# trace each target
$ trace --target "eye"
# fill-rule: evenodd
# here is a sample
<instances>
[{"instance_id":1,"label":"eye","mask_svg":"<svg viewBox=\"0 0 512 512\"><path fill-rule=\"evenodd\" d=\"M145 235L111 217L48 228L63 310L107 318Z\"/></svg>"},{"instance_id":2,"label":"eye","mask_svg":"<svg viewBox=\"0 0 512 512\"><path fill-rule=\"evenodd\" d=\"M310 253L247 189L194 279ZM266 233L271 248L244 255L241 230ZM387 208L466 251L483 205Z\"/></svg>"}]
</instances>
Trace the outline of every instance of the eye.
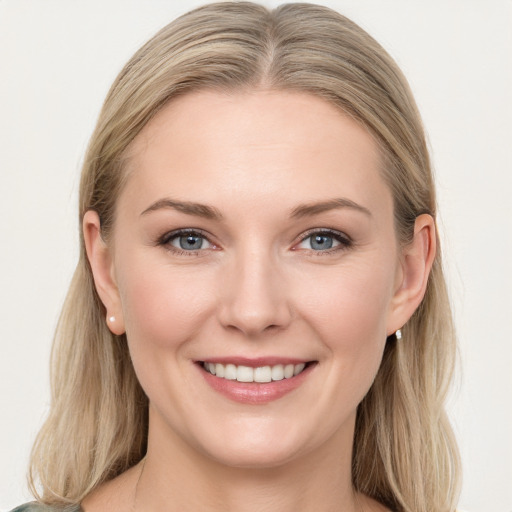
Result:
<instances>
[{"instance_id":1,"label":"eye","mask_svg":"<svg viewBox=\"0 0 512 512\"><path fill-rule=\"evenodd\" d=\"M295 248L309 250L317 252L325 252L329 251L331 252L336 250L350 247L352 243L349 237L340 232L328 230L321 230L308 233Z\"/></svg>"},{"instance_id":2,"label":"eye","mask_svg":"<svg viewBox=\"0 0 512 512\"><path fill-rule=\"evenodd\" d=\"M188 250L192 251L196 250L203 249L205 245L209 245L209 243L202 235L191 233L182 235L178 235L170 240L170 244L175 247L184 250Z\"/></svg>"},{"instance_id":3,"label":"eye","mask_svg":"<svg viewBox=\"0 0 512 512\"><path fill-rule=\"evenodd\" d=\"M169 233L162 237L159 243L178 253L193 253L202 250L214 248L214 245L208 240L204 234L196 230L180 230Z\"/></svg>"}]
</instances>

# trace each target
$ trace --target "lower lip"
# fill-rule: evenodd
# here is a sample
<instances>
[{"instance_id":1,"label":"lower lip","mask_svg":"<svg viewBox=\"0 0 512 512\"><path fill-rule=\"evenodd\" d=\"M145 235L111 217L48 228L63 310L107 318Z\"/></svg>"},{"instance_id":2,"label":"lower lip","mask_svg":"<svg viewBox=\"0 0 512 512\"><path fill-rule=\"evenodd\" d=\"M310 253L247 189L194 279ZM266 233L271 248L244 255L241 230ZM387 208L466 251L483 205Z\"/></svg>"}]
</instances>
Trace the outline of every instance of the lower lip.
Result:
<instances>
[{"instance_id":1,"label":"lower lip","mask_svg":"<svg viewBox=\"0 0 512 512\"><path fill-rule=\"evenodd\" d=\"M264 404L281 398L292 391L298 388L308 377L316 364L314 363L308 365L301 373L293 377L267 383L245 383L234 380L230 380L214 376L203 368L202 364L197 365L207 383L211 388L233 401L246 404Z\"/></svg>"}]
</instances>

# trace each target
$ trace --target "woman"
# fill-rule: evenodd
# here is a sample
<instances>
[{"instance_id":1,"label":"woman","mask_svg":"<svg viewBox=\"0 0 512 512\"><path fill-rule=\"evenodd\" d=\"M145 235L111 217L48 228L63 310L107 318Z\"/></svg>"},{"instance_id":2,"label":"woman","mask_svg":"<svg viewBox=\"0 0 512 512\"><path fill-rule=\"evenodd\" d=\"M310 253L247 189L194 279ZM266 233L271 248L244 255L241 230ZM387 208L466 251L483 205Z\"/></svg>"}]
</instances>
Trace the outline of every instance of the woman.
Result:
<instances>
[{"instance_id":1,"label":"woman","mask_svg":"<svg viewBox=\"0 0 512 512\"><path fill-rule=\"evenodd\" d=\"M80 192L81 256L58 327L53 356L52 408L34 448L31 469L32 488L41 505L88 511L164 510L453 511L458 494L458 453L443 407L453 365L454 340L436 230L434 186L420 118L405 79L387 53L357 25L327 8L305 4L287 4L271 12L253 3L215 3L187 14L166 27L134 55L109 91L85 159ZM17 510L39 510L38 504Z\"/></svg>"}]
</instances>

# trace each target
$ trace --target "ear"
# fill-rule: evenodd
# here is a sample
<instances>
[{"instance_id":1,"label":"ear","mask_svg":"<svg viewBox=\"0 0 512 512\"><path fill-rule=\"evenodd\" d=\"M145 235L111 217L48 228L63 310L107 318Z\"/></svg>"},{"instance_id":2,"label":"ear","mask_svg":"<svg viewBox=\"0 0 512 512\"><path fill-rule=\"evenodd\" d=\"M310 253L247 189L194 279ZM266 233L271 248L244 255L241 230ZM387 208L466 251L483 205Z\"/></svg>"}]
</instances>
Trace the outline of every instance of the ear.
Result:
<instances>
[{"instance_id":1,"label":"ear","mask_svg":"<svg viewBox=\"0 0 512 512\"><path fill-rule=\"evenodd\" d=\"M422 214L415 220L414 236L412 241L402 249L402 254L398 276L398 280L392 302L388 324L387 334L388 336L404 325L408 321L420 304L425 294L428 279L436 253L436 229L434 220L431 215Z\"/></svg>"},{"instance_id":2,"label":"ear","mask_svg":"<svg viewBox=\"0 0 512 512\"><path fill-rule=\"evenodd\" d=\"M114 276L113 260L111 251L101 236L101 229L99 217L96 211L89 210L85 214L83 220L83 232L86 250L88 258L92 271L97 292L107 312L106 322L109 328L114 334L119 335L123 334L125 330L120 297Z\"/></svg>"}]
</instances>

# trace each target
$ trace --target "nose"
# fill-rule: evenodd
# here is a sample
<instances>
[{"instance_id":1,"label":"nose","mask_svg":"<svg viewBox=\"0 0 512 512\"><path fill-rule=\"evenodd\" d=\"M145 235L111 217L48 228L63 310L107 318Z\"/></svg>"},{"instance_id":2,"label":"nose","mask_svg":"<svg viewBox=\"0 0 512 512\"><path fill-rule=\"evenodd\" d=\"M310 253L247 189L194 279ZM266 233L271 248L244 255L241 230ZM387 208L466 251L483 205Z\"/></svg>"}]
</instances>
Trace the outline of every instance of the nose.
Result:
<instances>
[{"instance_id":1,"label":"nose","mask_svg":"<svg viewBox=\"0 0 512 512\"><path fill-rule=\"evenodd\" d=\"M283 271L279 264L263 251L246 251L244 255L237 256L222 277L221 299L219 304L218 315L220 323L226 328L239 331L247 337L254 338L268 332L285 329L289 325L292 318L292 312L287 294L287 286L283 275Z\"/></svg>"}]
</instances>

